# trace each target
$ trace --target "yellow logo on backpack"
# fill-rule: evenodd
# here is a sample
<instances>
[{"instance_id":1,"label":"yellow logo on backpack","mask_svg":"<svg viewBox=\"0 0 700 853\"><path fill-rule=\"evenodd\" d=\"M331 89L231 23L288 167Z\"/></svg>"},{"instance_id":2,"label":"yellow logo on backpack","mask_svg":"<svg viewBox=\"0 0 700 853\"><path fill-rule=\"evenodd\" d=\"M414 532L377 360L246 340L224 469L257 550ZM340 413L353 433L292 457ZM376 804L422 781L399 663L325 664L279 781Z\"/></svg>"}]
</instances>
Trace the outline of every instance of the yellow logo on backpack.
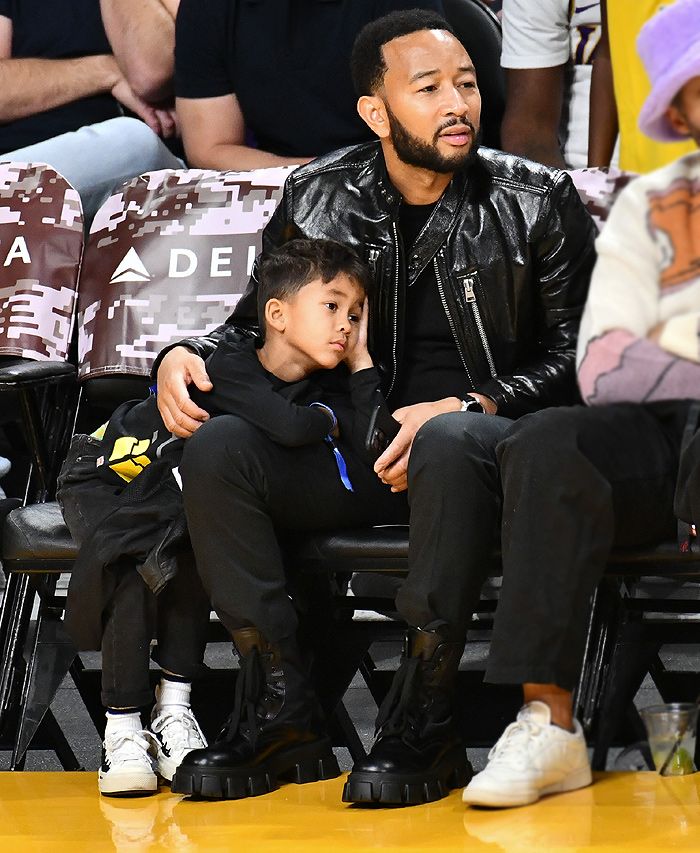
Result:
<instances>
[{"instance_id":1,"label":"yellow logo on backpack","mask_svg":"<svg viewBox=\"0 0 700 853\"><path fill-rule=\"evenodd\" d=\"M120 477L128 483L132 480L152 461L145 454L150 446L151 441L147 439L139 439L135 437L119 437L115 441L109 461L109 467Z\"/></svg>"}]
</instances>

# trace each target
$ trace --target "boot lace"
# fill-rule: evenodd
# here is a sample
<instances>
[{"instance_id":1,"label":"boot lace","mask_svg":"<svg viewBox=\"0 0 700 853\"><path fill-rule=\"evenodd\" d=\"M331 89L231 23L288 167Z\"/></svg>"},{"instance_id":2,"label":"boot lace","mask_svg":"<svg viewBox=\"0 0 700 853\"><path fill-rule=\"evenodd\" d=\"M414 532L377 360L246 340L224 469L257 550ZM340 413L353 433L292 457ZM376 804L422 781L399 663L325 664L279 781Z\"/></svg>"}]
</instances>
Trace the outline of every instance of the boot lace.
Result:
<instances>
[{"instance_id":1,"label":"boot lace","mask_svg":"<svg viewBox=\"0 0 700 853\"><path fill-rule=\"evenodd\" d=\"M380 732L385 736L400 735L403 740L408 733L415 733L417 729L416 712L419 707L419 688L421 681L420 670L421 660L415 656L403 661L394 678L390 689L378 712L375 730L375 735Z\"/></svg>"},{"instance_id":2,"label":"boot lace","mask_svg":"<svg viewBox=\"0 0 700 853\"><path fill-rule=\"evenodd\" d=\"M219 741L232 741L239 732L256 746L258 734L258 724L257 705L260 699L264 684L262 665L258 649L254 647L242 660L236 684L234 698L234 707L218 738Z\"/></svg>"}]
</instances>

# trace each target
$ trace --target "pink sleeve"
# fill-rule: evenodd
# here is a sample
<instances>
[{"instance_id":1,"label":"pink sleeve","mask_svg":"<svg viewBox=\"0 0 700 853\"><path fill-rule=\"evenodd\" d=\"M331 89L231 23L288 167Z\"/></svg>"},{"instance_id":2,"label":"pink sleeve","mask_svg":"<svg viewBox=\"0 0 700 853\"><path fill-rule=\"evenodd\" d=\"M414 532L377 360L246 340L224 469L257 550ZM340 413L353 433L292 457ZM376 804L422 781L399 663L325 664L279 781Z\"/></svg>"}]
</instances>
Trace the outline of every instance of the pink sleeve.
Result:
<instances>
[{"instance_id":1,"label":"pink sleeve","mask_svg":"<svg viewBox=\"0 0 700 853\"><path fill-rule=\"evenodd\" d=\"M625 330L615 329L590 340L578 369L579 386L585 402L590 405L601 405L619 402L649 402L667 399L700 398L700 364L677 357L667 352L649 340L637 337Z\"/></svg>"}]
</instances>

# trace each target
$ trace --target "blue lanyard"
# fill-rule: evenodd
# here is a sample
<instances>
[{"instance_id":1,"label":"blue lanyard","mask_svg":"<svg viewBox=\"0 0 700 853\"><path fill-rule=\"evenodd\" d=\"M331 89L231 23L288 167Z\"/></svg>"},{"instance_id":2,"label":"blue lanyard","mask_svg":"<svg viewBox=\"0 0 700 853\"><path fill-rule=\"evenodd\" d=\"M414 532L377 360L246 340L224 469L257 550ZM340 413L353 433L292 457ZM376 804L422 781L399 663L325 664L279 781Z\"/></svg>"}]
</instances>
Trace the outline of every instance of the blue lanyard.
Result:
<instances>
[{"instance_id":1,"label":"blue lanyard","mask_svg":"<svg viewBox=\"0 0 700 853\"><path fill-rule=\"evenodd\" d=\"M346 463L341 453L332 436L329 434L324 439L324 440L332 450L339 473L342 484L348 491L353 492L353 487L348 475Z\"/></svg>"},{"instance_id":2,"label":"blue lanyard","mask_svg":"<svg viewBox=\"0 0 700 853\"><path fill-rule=\"evenodd\" d=\"M308 407L316 407L322 409L329 415L332 424L331 431L324 437L324 441L332 450L339 473L342 484L348 491L353 492L353 487L348 474L346 462L331 433L337 428L337 418L333 410L325 404L320 402L310 402Z\"/></svg>"}]
</instances>

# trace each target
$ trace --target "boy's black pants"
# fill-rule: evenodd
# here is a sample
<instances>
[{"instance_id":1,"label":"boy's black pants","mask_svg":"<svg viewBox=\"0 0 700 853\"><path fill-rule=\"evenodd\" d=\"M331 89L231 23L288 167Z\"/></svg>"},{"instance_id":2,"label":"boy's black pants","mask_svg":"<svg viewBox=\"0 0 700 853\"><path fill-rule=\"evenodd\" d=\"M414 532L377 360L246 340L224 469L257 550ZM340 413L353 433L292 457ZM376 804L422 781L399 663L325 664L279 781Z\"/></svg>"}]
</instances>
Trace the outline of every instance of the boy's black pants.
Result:
<instances>
[{"instance_id":1,"label":"boy's black pants","mask_svg":"<svg viewBox=\"0 0 700 853\"><path fill-rule=\"evenodd\" d=\"M104 616L104 630L102 642L102 703L107 707L123 708L147 706L154 698L149 679L150 641L155 637L158 641L152 657L165 670L190 679L200 673L207 638L210 605L194 566L193 560L183 555L176 574L156 598L133 565L119 567L119 580Z\"/></svg>"}]
</instances>

